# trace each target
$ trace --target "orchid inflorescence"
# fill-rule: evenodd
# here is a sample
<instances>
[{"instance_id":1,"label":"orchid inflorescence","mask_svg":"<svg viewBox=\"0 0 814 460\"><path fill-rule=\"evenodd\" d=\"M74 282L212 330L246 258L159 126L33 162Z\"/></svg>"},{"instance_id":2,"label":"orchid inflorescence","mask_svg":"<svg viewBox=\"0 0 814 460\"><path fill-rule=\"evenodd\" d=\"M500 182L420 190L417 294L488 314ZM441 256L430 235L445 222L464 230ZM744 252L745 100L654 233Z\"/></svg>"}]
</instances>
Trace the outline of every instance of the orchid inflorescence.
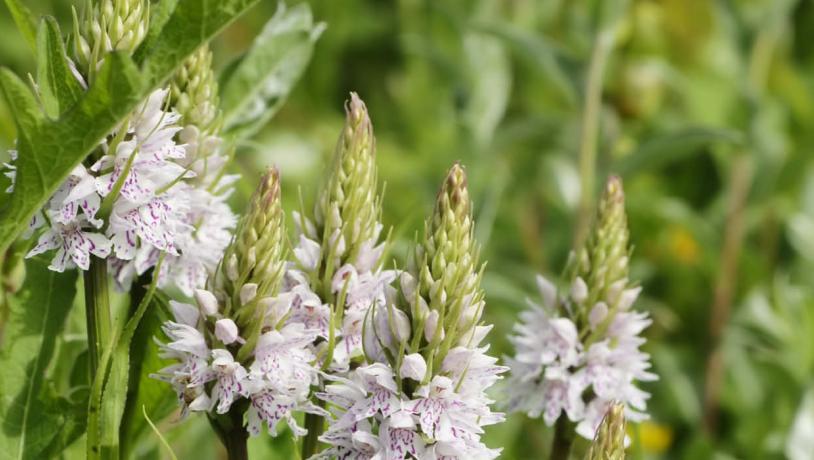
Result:
<instances>
[{"instance_id":1,"label":"orchid inflorescence","mask_svg":"<svg viewBox=\"0 0 814 460\"><path fill-rule=\"evenodd\" d=\"M204 44L184 61L166 87L152 91L66 178L29 223L27 237L40 233L27 257L54 252L48 269L58 272L76 268L85 271L100 262L123 291L152 271L155 285L183 301L166 301L171 319L164 322L157 342L161 357L172 363L150 376L168 384L176 394L182 419L193 413L204 413L225 444L264 432L277 437L282 421L295 437L303 437L304 457L354 459L494 459L502 452L483 441L485 427L503 422L505 414L493 411L492 389L509 369L507 411L523 412L552 426L566 418L574 432L593 442L587 459L624 459L625 420L645 420L648 395L635 382L655 380L641 334L651 321L646 314L631 309L641 290L629 281L630 250L621 179L608 179L590 237L572 253L565 271L567 290L539 275L537 279L542 302L523 312L510 340L517 350L504 367L492 356L486 338L493 327L484 320L483 264L474 234L473 208L464 167L456 163L447 171L421 238L411 250L405 267L384 264L390 233L381 222L382 202L376 162L376 141L367 107L355 92L347 101L345 123L312 212L292 212L295 237L290 251L278 169L266 169L240 221L225 203L238 176L225 174L232 150L224 131L210 49ZM73 81L86 90L109 52L133 53L148 35L151 2L143 0L103 0L89 5L82 20L75 14L73 56L68 61ZM12 151L4 173L15 187L17 152Z\"/></svg>"},{"instance_id":2,"label":"orchid inflorescence","mask_svg":"<svg viewBox=\"0 0 814 460\"><path fill-rule=\"evenodd\" d=\"M211 65L211 53L205 45L186 61L169 88L155 90L134 112L99 145L98 152L84 164L79 164L29 223L28 235L45 228L28 257L55 250L50 269L60 271L76 267L87 271L93 256L106 260L118 285L126 290L135 278L153 268L162 254L167 256L158 279L163 288L174 286L187 296L205 283L208 273L213 270L230 239L236 218L225 202L237 177L223 174L227 158L226 147L219 135L216 86ZM149 1L116 2L105 0L89 10L88 18L76 22L75 59L82 67L71 64L76 79L84 89L108 51L133 52L144 37L149 19ZM16 174L11 163L7 175L13 180Z\"/></svg>"},{"instance_id":3,"label":"orchid inflorescence","mask_svg":"<svg viewBox=\"0 0 814 460\"><path fill-rule=\"evenodd\" d=\"M472 209L463 167L456 164L450 170L440 190L434 213L426 223L424 240L417 246L409 269L382 270L381 261L384 249L375 164L375 141L366 108L356 94L350 94L346 122L312 220L297 212L293 215L297 228L297 243L292 252L295 260L285 263L282 257L283 222L276 169L266 175L207 289L195 291L196 305L172 303L175 319L163 326L169 342L161 346L165 356L178 361L156 376L174 385L184 411L207 411L214 420L231 411L246 412L249 433L256 435L263 420L275 435L277 422L284 418L295 435L304 435L309 428L328 446L318 457L362 458L495 458L501 450L487 448L480 439L484 427L504 420L502 414L492 412L486 392L505 370L482 343L491 328L480 320L486 303L479 285L482 273L473 232ZM306 427L300 427L293 414L307 412ZM328 422L327 431L319 435L323 418Z\"/></svg>"},{"instance_id":4,"label":"orchid inflorescence","mask_svg":"<svg viewBox=\"0 0 814 460\"><path fill-rule=\"evenodd\" d=\"M516 356L507 360L513 372L509 382L512 394L507 403L508 410L526 412L531 417L542 417L550 427L564 414L571 421L577 423L576 432L587 439L592 439L603 417L614 402L623 404L627 418L636 422L646 418L646 404L649 394L636 387L635 381L649 381L657 378L649 369L649 356L639 348L646 341L639 335L651 322L646 313L633 311L632 307L641 290L628 280L629 262L628 233L621 180L613 176L607 182L599 207L595 225L586 244L571 256L565 273L571 284L566 292L559 291L552 282L539 275L537 280L542 300L542 305L532 303L531 308L522 313L511 340L516 348Z\"/></svg>"}]
</instances>

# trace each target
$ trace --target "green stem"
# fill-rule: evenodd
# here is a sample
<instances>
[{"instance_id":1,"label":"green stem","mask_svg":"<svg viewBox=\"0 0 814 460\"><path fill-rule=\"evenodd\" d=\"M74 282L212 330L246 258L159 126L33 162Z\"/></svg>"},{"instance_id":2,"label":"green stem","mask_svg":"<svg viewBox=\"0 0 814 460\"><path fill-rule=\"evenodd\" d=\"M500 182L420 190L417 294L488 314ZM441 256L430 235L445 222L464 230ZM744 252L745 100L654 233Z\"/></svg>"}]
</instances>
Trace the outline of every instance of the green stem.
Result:
<instances>
[{"instance_id":1,"label":"green stem","mask_svg":"<svg viewBox=\"0 0 814 460\"><path fill-rule=\"evenodd\" d=\"M147 347L154 333L155 321L144 320L140 321L130 345L130 356L138 358L130 360L129 380L125 405L120 428L120 458L130 458L130 452L134 438L139 434L134 432L134 423L140 412L137 407L141 380L142 366ZM153 277L153 270L149 270L137 278L132 287L130 293L129 317L134 316L138 310L138 307L144 299L148 292L148 287Z\"/></svg>"},{"instance_id":2,"label":"green stem","mask_svg":"<svg viewBox=\"0 0 814 460\"><path fill-rule=\"evenodd\" d=\"M579 170L581 189L577 224L575 233L574 248L580 248L587 235L593 209L593 200L595 184L597 148L599 132L599 120L601 105L602 86L607 60L614 43L614 26L608 30L601 30L598 34L591 57L586 84L579 153Z\"/></svg>"},{"instance_id":3,"label":"green stem","mask_svg":"<svg viewBox=\"0 0 814 460\"><path fill-rule=\"evenodd\" d=\"M226 448L228 460L248 460L248 449L247 445L248 437L248 433L243 425L243 416L246 410L246 403L241 401L240 403L235 403L228 413L222 415L210 416L209 420L212 427Z\"/></svg>"},{"instance_id":4,"label":"green stem","mask_svg":"<svg viewBox=\"0 0 814 460\"><path fill-rule=\"evenodd\" d=\"M302 449L302 459L308 459L319 451L319 443L318 439L321 435L324 429L324 425L323 416L311 413L307 413L305 417L305 427L308 431L303 440ZM319 400L316 402L319 407L324 407L326 402Z\"/></svg>"},{"instance_id":5,"label":"green stem","mask_svg":"<svg viewBox=\"0 0 814 460\"><path fill-rule=\"evenodd\" d=\"M555 431L552 443L552 447L550 456L550 460L566 460L569 458L571 447L573 443L574 437L575 424L569 420L564 414L560 416L555 425Z\"/></svg>"},{"instance_id":6,"label":"green stem","mask_svg":"<svg viewBox=\"0 0 814 460\"><path fill-rule=\"evenodd\" d=\"M92 255L89 268L84 274L84 285L89 355L90 362L91 381L94 377L98 368L100 355L110 336L110 306L108 290L107 262Z\"/></svg>"}]
</instances>

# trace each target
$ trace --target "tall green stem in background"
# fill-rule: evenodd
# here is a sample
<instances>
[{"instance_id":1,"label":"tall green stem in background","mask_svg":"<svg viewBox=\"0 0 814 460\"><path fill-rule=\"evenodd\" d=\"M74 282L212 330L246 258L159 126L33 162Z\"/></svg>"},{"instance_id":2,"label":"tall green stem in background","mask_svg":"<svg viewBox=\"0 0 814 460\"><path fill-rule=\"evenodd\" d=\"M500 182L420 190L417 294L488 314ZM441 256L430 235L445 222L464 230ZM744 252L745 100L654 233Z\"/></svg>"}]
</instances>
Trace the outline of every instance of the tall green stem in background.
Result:
<instances>
[{"instance_id":1,"label":"tall green stem in background","mask_svg":"<svg viewBox=\"0 0 814 460\"><path fill-rule=\"evenodd\" d=\"M593 198L595 185L597 148L599 132L599 121L601 105L602 84L608 57L613 47L615 32L613 26L608 29L599 32L591 57L586 84L579 153L580 197L574 243L575 248L581 247L587 234L593 209Z\"/></svg>"},{"instance_id":2,"label":"tall green stem in background","mask_svg":"<svg viewBox=\"0 0 814 460\"><path fill-rule=\"evenodd\" d=\"M110 336L110 306L108 290L107 264L105 260L92 256L88 270L84 272L84 286L88 343L90 362L90 376L91 382L97 371L101 352Z\"/></svg>"},{"instance_id":3,"label":"tall green stem in background","mask_svg":"<svg viewBox=\"0 0 814 460\"><path fill-rule=\"evenodd\" d=\"M744 240L745 226L743 216L749 192L753 182L754 158L758 152L756 147L739 155L731 166L728 188L729 201L721 252L719 258L719 268L710 311L709 332L712 350L706 361L704 389L704 407L703 428L709 434L714 434L717 430L720 394L723 381L725 366L722 355L721 344L723 332L730 319L738 272L738 263ZM757 107L764 94L774 52L788 16L789 4L778 2L772 17L758 33L753 44L748 64L748 84L746 96L753 101L752 107ZM746 146L761 146L753 129L748 129Z\"/></svg>"}]
</instances>

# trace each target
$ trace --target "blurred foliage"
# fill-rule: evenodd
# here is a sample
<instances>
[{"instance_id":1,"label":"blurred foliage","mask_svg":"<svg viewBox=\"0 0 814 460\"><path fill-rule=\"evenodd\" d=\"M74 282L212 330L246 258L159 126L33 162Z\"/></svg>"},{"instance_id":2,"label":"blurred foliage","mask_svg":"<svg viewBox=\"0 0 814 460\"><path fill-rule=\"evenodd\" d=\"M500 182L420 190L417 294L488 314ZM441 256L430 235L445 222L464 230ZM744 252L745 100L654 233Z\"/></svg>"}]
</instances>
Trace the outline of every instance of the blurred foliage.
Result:
<instances>
[{"instance_id":1,"label":"blurred foliage","mask_svg":"<svg viewBox=\"0 0 814 460\"><path fill-rule=\"evenodd\" d=\"M631 0L625 5L602 83L596 183L607 174L621 174L625 181L632 240L634 244L633 277L641 281L645 295L639 305L654 316L647 347L661 380L650 384L652 422L630 427L632 458L810 458L814 404L814 178L811 150L814 144L814 2L797 0ZM273 121L251 142L239 147L235 168L246 178L233 202L241 207L266 163L281 167L287 209L296 209L300 197L309 206L342 124L342 103L353 89L367 102L377 135L381 178L386 184L383 220L394 228L393 256L402 259L430 206L445 169L457 159L467 165L477 216L477 235L484 247L488 319L496 324L491 340L498 354L509 352L506 336L526 296L533 296L533 274L557 275L572 242L580 190L578 159L586 80L597 32L604 22L599 0L317 0L310 2L316 20L328 23L303 78ZM539 422L515 415L488 433L490 445L503 446L505 458L541 458L551 433ZM215 442L200 416L180 425L174 415L157 422L180 458L218 458ZM243 53L277 6L267 0L212 43L221 68ZM6 10L0 17L0 62L21 74L34 70L34 60ZM708 357L720 349L722 375L717 422L704 424L707 379ZM57 342L57 355L82 365L74 335L81 338L82 312L75 307L66 329L72 333ZM26 3L37 13L52 13L68 31L71 1L33 0ZM291 458L291 439L285 436L270 442L266 436L252 441L252 451ZM13 123L6 107L0 104L0 147L13 146ZM162 456L155 435L143 429L145 442L136 448L141 459ZM56 369L68 380L72 370Z\"/></svg>"}]
</instances>

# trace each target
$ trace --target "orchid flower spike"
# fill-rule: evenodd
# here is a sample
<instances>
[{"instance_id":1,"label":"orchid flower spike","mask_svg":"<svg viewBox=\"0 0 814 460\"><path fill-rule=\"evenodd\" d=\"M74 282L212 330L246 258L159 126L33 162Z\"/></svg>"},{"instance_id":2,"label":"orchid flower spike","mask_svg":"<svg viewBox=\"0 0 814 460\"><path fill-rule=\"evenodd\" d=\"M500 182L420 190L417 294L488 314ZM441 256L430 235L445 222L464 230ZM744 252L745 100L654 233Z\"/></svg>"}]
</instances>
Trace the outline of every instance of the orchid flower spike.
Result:
<instances>
[{"instance_id":1,"label":"orchid flower spike","mask_svg":"<svg viewBox=\"0 0 814 460\"><path fill-rule=\"evenodd\" d=\"M636 422L647 419L646 404L649 394L637 387L636 382L657 380L657 376L650 371L649 355L639 350L646 340L639 335L651 322L646 313L637 312L631 309L641 289L629 281L629 235L624 207L624 194L620 178L611 177L607 182L599 204L594 226L584 246L573 253L566 269L567 287L558 291L555 284L540 277L539 283L543 305L533 305L522 313L510 339L517 353L509 362L512 372L508 385L512 389L506 407L511 411L525 412L532 417L542 417L547 425L553 426L560 417L566 416L576 424L577 434L591 440L612 402L620 404L629 420Z\"/></svg>"}]
</instances>

